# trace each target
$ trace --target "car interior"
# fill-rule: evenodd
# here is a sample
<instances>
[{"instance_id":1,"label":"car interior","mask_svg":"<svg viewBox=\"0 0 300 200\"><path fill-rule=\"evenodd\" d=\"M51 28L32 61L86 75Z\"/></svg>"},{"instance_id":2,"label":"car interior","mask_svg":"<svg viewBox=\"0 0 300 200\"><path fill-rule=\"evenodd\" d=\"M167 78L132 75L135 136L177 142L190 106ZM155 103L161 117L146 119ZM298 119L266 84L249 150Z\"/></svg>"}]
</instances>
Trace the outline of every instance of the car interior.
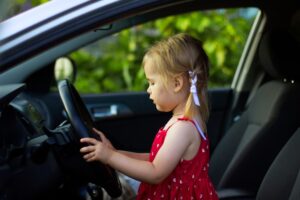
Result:
<instances>
[{"instance_id":1,"label":"car interior","mask_svg":"<svg viewBox=\"0 0 300 200\"><path fill-rule=\"evenodd\" d=\"M83 93L77 81L84 76L81 69L87 67L74 58L74 54L82 48L88 49L94 46L87 46L108 37L116 38L120 31L133 27L136 32L143 24L169 16L189 13L194 11L205 12L212 10L222 13L222 9L243 8L254 8L258 11L241 54L231 85L225 87L209 88L209 95L211 112L207 127L211 145L211 154L209 174L220 199L295 200L300 199L299 185L300 181L300 160L298 156L300 137L300 87L299 83L300 29L300 4L299 0L271 1L246 0L242 2L238 0L224 1L157 1L153 0L141 1L93 1L81 0L76 3L68 2L63 6L57 1L51 1L13 18L0 22L0 200L72 199L76 200L103 199L103 192L107 192L112 199L117 199L124 192L117 173L113 168L101 163L85 163L79 151L80 146L79 139L83 137L97 137L91 131L94 126L102 131L117 149L139 152L148 152L156 132L167 121L171 114L158 112L145 91L106 91L99 93ZM72 79L55 80L55 65L61 57L67 58L73 71ZM45 21L35 22L29 21L45 10L52 10L56 14L45 13ZM14 25L18 22L22 22L25 28L18 30ZM114 52L108 52L120 60ZM97 68L106 68L100 64ZM105 76L116 76L109 74Z\"/></svg>"},{"instance_id":2,"label":"car interior","mask_svg":"<svg viewBox=\"0 0 300 200\"><path fill-rule=\"evenodd\" d=\"M239 120L232 126L228 130L226 134L217 146L212 155L210 165L210 175L217 188L221 189L222 195L226 195L228 188L231 193L230 196L233 196L231 188L238 189L233 191L239 196L247 191L251 194L256 193L263 178L274 158L299 125L298 114L300 110L299 104L300 96L299 92L300 88L297 82L297 70L296 65L300 47L296 40L285 31L279 30L272 30L264 35L260 43L259 50L259 58L262 66L271 80L264 83L258 88L250 103L241 115Z\"/></svg>"}]
</instances>

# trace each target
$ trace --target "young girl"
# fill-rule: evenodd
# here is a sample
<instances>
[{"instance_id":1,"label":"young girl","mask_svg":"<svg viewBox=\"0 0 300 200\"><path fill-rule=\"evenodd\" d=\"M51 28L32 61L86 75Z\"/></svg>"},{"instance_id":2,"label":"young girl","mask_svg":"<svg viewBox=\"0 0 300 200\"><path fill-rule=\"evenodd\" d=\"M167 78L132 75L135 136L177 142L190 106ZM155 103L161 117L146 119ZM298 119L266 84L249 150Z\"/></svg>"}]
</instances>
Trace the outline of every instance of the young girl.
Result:
<instances>
[{"instance_id":1,"label":"young girl","mask_svg":"<svg viewBox=\"0 0 300 200\"><path fill-rule=\"evenodd\" d=\"M143 65L146 77L149 83L147 91L157 110L164 112L172 112L173 115L163 128L159 130L153 142L150 154L126 152L116 150L100 131L95 131L100 135L102 142L92 138L82 138L81 142L91 144L79 150L84 154L84 159L89 162L94 161L100 161L129 176L142 182L139 188L137 199L145 200L150 199L185 199L198 199L213 200L218 199L217 195L208 175L209 159L209 144L206 132L207 132L206 123L209 114L207 98L208 66L208 58L202 47L200 41L186 34L178 34L154 45L146 54L143 60Z\"/></svg>"}]
</instances>

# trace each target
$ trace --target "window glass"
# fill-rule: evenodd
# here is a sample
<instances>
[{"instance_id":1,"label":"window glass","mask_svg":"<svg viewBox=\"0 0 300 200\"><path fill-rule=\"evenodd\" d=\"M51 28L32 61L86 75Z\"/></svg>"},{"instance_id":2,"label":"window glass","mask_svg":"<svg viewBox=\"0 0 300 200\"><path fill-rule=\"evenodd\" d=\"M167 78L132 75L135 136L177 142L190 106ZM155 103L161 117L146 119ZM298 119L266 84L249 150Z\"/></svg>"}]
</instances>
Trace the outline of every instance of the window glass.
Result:
<instances>
[{"instance_id":1,"label":"window glass","mask_svg":"<svg viewBox=\"0 0 300 200\"><path fill-rule=\"evenodd\" d=\"M78 67L78 73L75 84L76 88L82 93L124 92L125 91L144 91L147 85L141 65L143 56L147 49L157 41L177 33L184 32L188 33L201 40L211 62L209 85L210 88L219 87L229 87L231 83L248 35L258 10L254 8L246 8L244 9L226 9L206 11L199 11L172 16L164 18L138 25L102 39L94 43L84 47L74 52L69 55L74 61Z\"/></svg>"}]
</instances>

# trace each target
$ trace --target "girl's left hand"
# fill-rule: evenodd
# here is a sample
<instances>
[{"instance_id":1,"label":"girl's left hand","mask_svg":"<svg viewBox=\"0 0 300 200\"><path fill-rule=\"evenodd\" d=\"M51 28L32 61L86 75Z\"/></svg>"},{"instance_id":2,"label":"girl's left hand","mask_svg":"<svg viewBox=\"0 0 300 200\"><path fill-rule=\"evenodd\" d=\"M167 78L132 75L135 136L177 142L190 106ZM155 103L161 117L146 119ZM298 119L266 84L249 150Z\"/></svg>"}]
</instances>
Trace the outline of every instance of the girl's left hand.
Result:
<instances>
[{"instance_id":1,"label":"girl's left hand","mask_svg":"<svg viewBox=\"0 0 300 200\"><path fill-rule=\"evenodd\" d=\"M104 143L93 138L83 138L79 141L82 143L84 143L88 144L88 146L82 147L80 150L80 152L84 154L83 158L88 162L95 161L100 161L106 164L110 157L113 151L114 150L107 145L104 144Z\"/></svg>"}]
</instances>

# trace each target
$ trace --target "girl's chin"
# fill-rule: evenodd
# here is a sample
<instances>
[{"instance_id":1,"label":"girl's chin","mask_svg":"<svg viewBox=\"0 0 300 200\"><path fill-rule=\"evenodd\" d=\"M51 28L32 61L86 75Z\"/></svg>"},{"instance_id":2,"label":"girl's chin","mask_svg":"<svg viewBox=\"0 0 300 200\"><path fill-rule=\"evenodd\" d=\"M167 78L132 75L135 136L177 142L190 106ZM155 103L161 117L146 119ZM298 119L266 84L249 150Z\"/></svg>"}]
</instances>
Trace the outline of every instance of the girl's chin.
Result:
<instances>
[{"instance_id":1,"label":"girl's chin","mask_svg":"<svg viewBox=\"0 0 300 200\"><path fill-rule=\"evenodd\" d=\"M155 105L157 110L161 112L164 112L162 108L156 104Z\"/></svg>"},{"instance_id":2,"label":"girl's chin","mask_svg":"<svg viewBox=\"0 0 300 200\"><path fill-rule=\"evenodd\" d=\"M161 112L170 112L172 110L168 110L161 107L155 104L157 110Z\"/></svg>"}]
</instances>

